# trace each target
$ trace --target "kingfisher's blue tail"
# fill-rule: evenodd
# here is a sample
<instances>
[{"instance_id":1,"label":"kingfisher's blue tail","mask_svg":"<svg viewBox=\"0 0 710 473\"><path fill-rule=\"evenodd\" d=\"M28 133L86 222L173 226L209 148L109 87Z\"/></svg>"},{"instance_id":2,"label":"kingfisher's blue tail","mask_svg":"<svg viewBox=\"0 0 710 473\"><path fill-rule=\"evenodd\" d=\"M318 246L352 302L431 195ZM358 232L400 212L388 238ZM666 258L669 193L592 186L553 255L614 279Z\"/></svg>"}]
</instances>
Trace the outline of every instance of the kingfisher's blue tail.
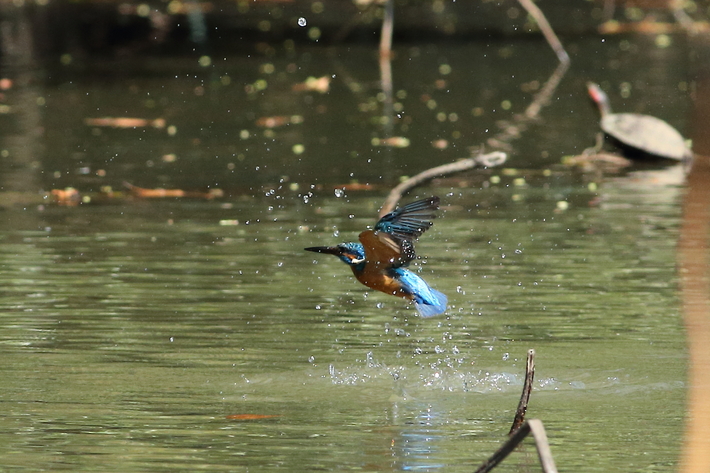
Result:
<instances>
[{"instance_id":1,"label":"kingfisher's blue tail","mask_svg":"<svg viewBox=\"0 0 710 473\"><path fill-rule=\"evenodd\" d=\"M420 277L416 274L404 268L395 268L391 273L401 285L401 290L410 297L408 298L413 301L417 310L422 317L431 317L445 312L447 305L447 297L442 293L432 288Z\"/></svg>"},{"instance_id":2,"label":"kingfisher's blue tail","mask_svg":"<svg viewBox=\"0 0 710 473\"><path fill-rule=\"evenodd\" d=\"M429 288L429 293L427 298L425 299L420 296L415 299L415 306L419 313L423 317L432 317L440 314L446 311L447 305L447 296L439 291Z\"/></svg>"}]
</instances>

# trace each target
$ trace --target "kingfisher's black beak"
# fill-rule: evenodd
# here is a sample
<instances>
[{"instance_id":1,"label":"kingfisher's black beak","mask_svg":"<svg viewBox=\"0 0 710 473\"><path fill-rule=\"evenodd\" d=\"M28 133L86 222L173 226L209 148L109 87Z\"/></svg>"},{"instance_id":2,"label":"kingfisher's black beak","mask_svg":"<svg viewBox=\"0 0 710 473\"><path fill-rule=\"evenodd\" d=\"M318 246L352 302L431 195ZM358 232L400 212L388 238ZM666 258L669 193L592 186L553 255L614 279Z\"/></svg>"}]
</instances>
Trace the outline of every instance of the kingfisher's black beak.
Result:
<instances>
[{"instance_id":1,"label":"kingfisher's black beak","mask_svg":"<svg viewBox=\"0 0 710 473\"><path fill-rule=\"evenodd\" d=\"M325 246L323 247L313 247L303 248L307 251L311 251L312 252L329 254L338 256L342 254L342 249L337 246Z\"/></svg>"}]
</instances>

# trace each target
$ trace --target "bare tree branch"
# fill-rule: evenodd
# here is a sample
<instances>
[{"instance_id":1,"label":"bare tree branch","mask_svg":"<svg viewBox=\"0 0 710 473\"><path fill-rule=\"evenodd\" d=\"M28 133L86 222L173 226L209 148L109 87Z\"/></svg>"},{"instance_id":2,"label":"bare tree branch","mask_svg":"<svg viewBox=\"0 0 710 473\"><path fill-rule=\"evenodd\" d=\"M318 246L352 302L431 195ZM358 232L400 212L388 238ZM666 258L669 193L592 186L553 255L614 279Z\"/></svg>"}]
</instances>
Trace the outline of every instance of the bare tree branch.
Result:
<instances>
[{"instance_id":1,"label":"bare tree branch","mask_svg":"<svg viewBox=\"0 0 710 473\"><path fill-rule=\"evenodd\" d=\"M542 11L530 0L518 0L521 5L534 18L547 41L550 46L557 55L560 62L568 64L570 63L569 55L568 54L557 37Z\"/></svg>"},{"instance_id":2,"label":"bare tree branch","mask_svg":"<svg viewBox=\"0 0 710 473\"><path fill-rule=\"evenodd\" d=\"M475 473L486 473L490 471L500 463L531 433L532 433L540 462L544 473L557 473L557 469L549 445L544 427L541 420L536 419L530 419L522 424L518 430L490 457L477 469Z\"/></svg>"},{"instance_id":3,"label":"bare tree branch","mask_svg":"<svg viewBox=\"0 0 710 473\"><path fill-rule=\"evenodd\" d=\"M520 427L523 424L532 388L535 367L534 360L535 353L534 349L529 349L527 355L525 379L523 389L512 427L509 432L509 436L516 432Z\"/></svg>"},{"instance_id":4,"label":"bare tree branch","mask_svg":"<svg viewBox=\"0 0 710 473\"><path fill-rule=\"evenodd\" d=\"M487 167L492 167L502 164L507 159L507 155L502 152L494 152L485 154L428 169L412 177L407 179L391 190L382 207L379 214L382 217L393 210L404 193L417 186L436 177L462 172L478 166Z\"/></svg>"}]
</instances>

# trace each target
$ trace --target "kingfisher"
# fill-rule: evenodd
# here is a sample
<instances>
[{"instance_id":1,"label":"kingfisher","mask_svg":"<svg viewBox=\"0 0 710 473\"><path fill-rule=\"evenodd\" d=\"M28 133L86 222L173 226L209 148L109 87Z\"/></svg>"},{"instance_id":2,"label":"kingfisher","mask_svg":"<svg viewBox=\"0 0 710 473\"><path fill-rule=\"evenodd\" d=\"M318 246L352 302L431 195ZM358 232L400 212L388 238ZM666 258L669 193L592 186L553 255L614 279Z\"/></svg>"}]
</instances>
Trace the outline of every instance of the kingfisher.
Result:
<instances>
[{"instance_id":1,"label":"kingfisher","mask_svg":"<svg viewBox=\"0 0 710 473\"><path fill-rule=\"evenodd\" d=\"M383 216L374 227L359 234L359 242L342 243L335 246L309 247L304 250L335 255L351 268L357 280L369 288L406 299L413 302L421 317L431 317L442 313L446 310L447 296L432 288L419 276L406 268L416 256L413 243L419 236L432 226L432 220L439 207L440 197L433 196L428 198L412 202Z\"/></svg>"}]
</instances>

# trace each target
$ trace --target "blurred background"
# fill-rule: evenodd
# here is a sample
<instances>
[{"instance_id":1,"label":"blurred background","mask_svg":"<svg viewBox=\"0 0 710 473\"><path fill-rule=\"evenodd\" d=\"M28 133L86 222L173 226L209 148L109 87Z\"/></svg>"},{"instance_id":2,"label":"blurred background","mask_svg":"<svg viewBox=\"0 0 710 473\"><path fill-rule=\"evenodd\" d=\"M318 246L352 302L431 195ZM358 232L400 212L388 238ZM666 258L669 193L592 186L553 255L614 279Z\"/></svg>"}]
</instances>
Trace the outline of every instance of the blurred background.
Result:
<instances>
[{"instance_id":1,"label":"blurred background","mask_svg":"<svg viewBox=\"0 0 710 473\"><path fill-rule=\"evenodd\" d=\"M537 371L528 416L543 419L559 470L602 471L707 471L693 453L708 451L703 417L694 415L691 388L707 386L692 374L708 365L693 359L693 347L706 346L707 231L707 155L710 148L709 1L541 0L537 3L571 59L564 69L528 10L516 0L395 0L392 4L363 0L261 0L218 2L12 1L0 2L0 351L3 371L0 464L12 471L315 471L472 471L505 440L522 387L526 351L535 348ZM438 194L442 202L439 218L418 244L412 269L449 297L449 310L438 318L421 319L405 301L368 290L336 258L304 252L302 248L356 240L359 232L374 224L386 195L399 182L429 168L492 151L508 154L503 164L440 177L406 194L400 203ZM614 111L657 115L692 140L696 165L626 155L606 142L603 151L590 152L599 135L599 112L585 90L590 80L607 91ZM498 468L503 471L537 471L537 456L528 444ZM387 7L394 15L391 53L378 51ZM691 305L700 321L686 333L683 319Z\"/></svg>"}]
</instances>

